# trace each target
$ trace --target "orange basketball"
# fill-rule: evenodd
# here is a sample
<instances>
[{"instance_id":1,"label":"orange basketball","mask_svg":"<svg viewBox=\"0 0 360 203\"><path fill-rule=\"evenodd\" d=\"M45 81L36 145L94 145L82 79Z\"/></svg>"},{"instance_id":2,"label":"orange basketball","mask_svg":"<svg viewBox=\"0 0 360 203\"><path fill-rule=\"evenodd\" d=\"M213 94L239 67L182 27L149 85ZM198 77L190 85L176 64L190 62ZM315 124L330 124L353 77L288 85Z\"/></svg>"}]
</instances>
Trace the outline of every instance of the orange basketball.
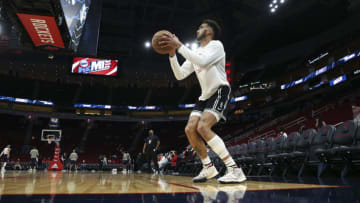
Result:
<instances>
[{"instance_id":1,"label":"orange basketball","mask_svg":"<svg viewBox=\"0 0 360 203\"><path fill-rule=\"evenodd\" d=\"M160 40L161 37L164 36L165 33L172 35L172 33L166 30L161 30L157 32L153 35L152 42L152 46L155 51L156 52L160 54L168 54L171 49L172 48L165 47L167 48L161 48L161 45L159 44Z\"/></svg>"}]
</instances>

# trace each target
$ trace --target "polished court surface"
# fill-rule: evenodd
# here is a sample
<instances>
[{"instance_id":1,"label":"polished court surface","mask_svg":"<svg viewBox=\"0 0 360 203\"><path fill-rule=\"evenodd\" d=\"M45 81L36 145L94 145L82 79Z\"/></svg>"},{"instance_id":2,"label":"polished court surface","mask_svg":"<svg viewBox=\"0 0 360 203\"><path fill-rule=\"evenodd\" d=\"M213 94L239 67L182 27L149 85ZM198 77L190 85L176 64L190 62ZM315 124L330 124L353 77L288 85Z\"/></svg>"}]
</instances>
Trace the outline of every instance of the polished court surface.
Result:
<instances>
[{"instance_id":1,"label":"polished court surface","mask_svg":"<svg viewBox=\"0 0 360 203\"><path fill-rule=\"evenodd\" d=\"M8 171L1 174L0 191L0 202L7 202L115 202L299 202L359 202L360 198L358 192L360 188L356 187L360 182L353 179L348 180L342 179L334 179L326 181L319 179L280 179L260 178L250 177L247 182L240 184L223 185L217 183L215 179L205 183L192 184L191 177L181 176L143 174L129 174L105 172L37 172L15 171Z\"/></svg>"}]
</instances>

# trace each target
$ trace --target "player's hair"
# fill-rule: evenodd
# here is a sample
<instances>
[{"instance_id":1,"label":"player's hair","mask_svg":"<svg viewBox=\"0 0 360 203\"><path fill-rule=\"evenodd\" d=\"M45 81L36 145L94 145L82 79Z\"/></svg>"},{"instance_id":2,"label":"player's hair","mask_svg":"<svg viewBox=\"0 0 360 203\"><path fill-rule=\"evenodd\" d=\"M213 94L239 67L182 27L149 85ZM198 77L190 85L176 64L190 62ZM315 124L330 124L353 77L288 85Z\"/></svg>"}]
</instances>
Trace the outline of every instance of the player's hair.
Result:
<instances>
[{"instance_id":1,"label":"player's hair","mask_svg":"<svg viewBox=\"0 0 360 203\"><path fill-rule=\"evenodd\" d=\"M213 38L214 40L218 40L220 38L221 34L221 28L217 22L213 20L209 19L204 19L206 20L203 20L202 24L204 23L208 25L212 28L214 33Z\"/></svg>"}]
</instances>

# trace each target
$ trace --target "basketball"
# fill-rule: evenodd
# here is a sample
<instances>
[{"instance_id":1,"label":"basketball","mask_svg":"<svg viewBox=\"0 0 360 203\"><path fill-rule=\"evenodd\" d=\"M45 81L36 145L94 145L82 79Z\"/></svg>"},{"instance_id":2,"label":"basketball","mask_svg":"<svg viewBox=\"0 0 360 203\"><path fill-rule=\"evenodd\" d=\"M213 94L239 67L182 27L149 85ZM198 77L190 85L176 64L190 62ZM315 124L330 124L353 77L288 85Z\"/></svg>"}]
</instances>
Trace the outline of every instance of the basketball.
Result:
<instances>
[{"instance_id":1,"label":"basketball","mask_svg":"<svg viewBox=\"0 0 360 203\"><path fill-rule=\"evenodd\" d=\"M166 48L161 48L161 45L159 44L160 40L161 37L165 35L163 34L169 34L171 35L172 33L166 30L161 30L157 32L153 35L152 42L152 46L155 52L156 52L160 54L168 54L171 48L165 47Z\"/></svg>"}]
</instances>

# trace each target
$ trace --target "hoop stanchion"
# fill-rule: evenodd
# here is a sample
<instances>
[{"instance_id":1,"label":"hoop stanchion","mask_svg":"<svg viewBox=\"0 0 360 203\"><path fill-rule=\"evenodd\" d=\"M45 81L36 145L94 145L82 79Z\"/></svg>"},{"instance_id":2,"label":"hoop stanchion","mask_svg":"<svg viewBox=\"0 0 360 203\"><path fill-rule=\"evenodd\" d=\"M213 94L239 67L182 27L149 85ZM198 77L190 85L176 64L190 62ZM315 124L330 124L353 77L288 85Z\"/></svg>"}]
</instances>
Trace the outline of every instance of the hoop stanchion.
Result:
<instances>
[{"instance_id":1,"label":"hoop stanchion","mask_svg":"<svg viewBox=\"0 0 360 203\"><path fill-rule=\"evenodd\" d=\"M60 171L64 169L63 165L60 160L59 155L60 157L60 147L59 142L56 142L54 155L53 159L50 164L48 168L48 170L53 170Z\"/></svg>"}]
</instances>

